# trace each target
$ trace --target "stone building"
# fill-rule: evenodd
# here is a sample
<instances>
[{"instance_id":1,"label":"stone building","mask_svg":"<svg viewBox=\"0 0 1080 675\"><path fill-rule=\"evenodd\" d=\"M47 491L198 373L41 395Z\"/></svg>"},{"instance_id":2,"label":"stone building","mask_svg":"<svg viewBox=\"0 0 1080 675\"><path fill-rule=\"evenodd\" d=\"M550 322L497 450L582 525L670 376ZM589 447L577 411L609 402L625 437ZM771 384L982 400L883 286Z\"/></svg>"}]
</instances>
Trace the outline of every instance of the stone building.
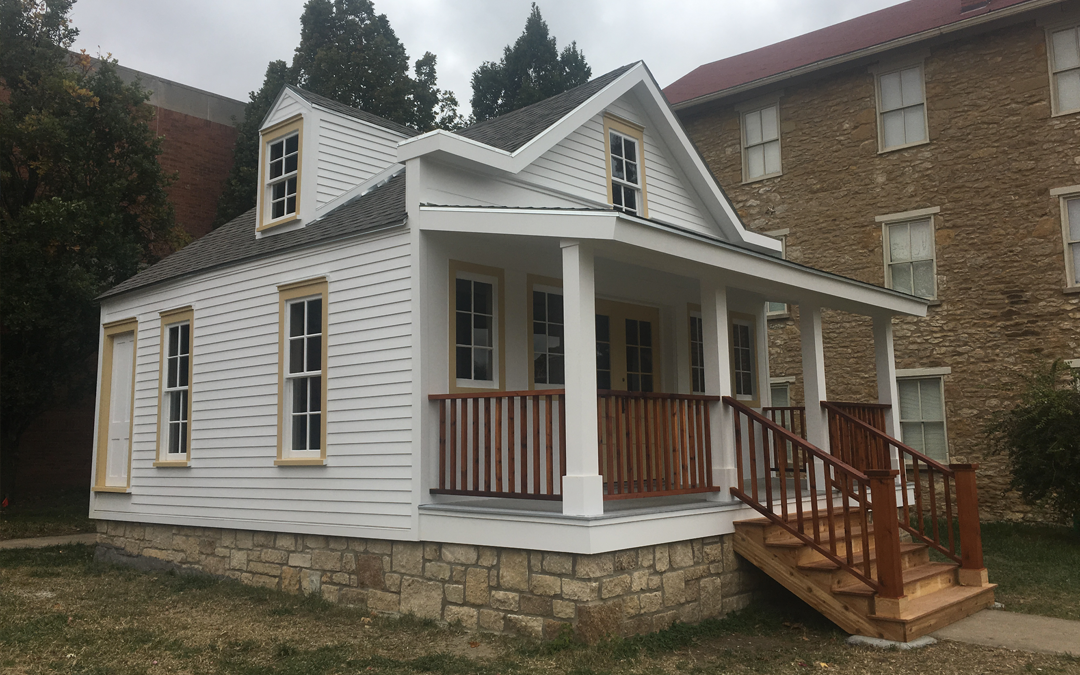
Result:
<instances>
[{"instance_id":1,"label":"stone building","mask_svg":"<svg viewBox=\"0 0 1080 675\"><path fill-rule=\"evenodd\" d=\"M177 176L167 191L175 210L176 222L194 239L209 233L215 216L217 204L233 162L233 151L237 137L236 126L243 118L246 103L122 66L116 66L117 73L126 83L136 80L152 94L146 104L154 108L154 132L163 138L163 152L158 158L164 170ZM91 469L94 419L94 399L92 394L78 402L46 411L25 433L20 445L19 462L16 472L19 498L25 498L66 489L84 489Z\"/></svg>"},{"instance_id":2,"label":"stone building","mask_svg":"<svg viewBox=\"0 0 1080 675\"><path fill-rule=\"evenodd\" d=\"M784 239L787 258L852 278L926 297L933 302L926 317L898 317L893 328L904 441L950 462L978 462L983 519L1039 519L1041 514L1023 505L1011 490L1004 458L988 453L984 428L992 415L1016 402L1015 389L1036 366L1060 358L1080 365L1080 47L1080 2L1053 0L913 0L748 53L700 66L665 89L665 94L748 227ZM870 322L835 310L827 316L825 351L829 399L872 401L876 390ZM773 405L798 405L802 401L798 307L772 303L769 333Z\"/></svg>"}]
</instances>

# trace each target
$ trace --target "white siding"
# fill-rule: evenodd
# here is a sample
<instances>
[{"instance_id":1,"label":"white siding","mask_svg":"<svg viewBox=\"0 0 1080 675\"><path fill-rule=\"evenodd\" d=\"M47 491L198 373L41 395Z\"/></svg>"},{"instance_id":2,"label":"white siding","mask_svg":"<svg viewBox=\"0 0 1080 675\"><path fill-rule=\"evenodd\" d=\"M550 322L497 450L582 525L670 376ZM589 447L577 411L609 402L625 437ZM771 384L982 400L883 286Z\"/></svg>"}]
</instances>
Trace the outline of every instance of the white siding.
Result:
<instances>
[{"instance_id":1,"label":"white siding","mask_svg":"<svg viewBox=\"0 0 1080 675\"><path fill-rule=\"evenodd\" d=\"M343 193L382 171L396 162L396 145L405 137L389 130L352 118L320 110L318 129L317 206L321 207Z\"/></svg>"},{"instance_id":2,"label":"white siding","mask_svg":"<svg viewBox=\"0 0 1080 675\"><path fill-rule=\"evenodd\" d=\"M271 112L263 126L265 128L286 120L304 111L307 107L306 103L301 103L297 97L291 92L286 91L277 107Z\"/></svg>"},{"instance_id":3,"label":"white siding","mask_svg":"<svg viewBox=\"0 0 1080 675\"><path fill-rule=\"evenodd\" d=\"M407 231L348 244L285 255L105 302L103 321L138 315L139 320L131 495L96 494L94 516L138 521L306 532L408 537L414 525L411 428L412 420L412 327L410 251ZM324 467L277 467L278 284L325 275L329 280L327 459ZM160 311L190 304L194 307L192 410L190 468L154 468L160 358Z\"/></svg>"}]
</instances>

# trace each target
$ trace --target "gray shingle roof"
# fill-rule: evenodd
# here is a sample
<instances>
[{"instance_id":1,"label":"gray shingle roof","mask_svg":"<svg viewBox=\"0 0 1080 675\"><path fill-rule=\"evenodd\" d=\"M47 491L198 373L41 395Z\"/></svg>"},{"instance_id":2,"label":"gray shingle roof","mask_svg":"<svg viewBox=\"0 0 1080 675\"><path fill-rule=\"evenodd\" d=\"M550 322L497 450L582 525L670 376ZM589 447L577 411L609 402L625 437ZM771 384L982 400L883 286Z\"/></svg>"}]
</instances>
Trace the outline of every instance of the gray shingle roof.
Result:
<instances>
[{"instance_id":1,"label":"gray shingle roof","mask_svg":"<svg viewBox=\"0 0 1080 675\"><path fill-rule=\"evenodd\" d=\"M338 207L321 219L293 231L256 238L256 212L252 209L102 294L101 299L180 277L271 255L298 248L402 223L406 218L404 173L400 173L381 186Z\"/></svg>"},{"instance_id":2,"label":"gray shingle roof","mask_svg":"<svg viewBox=\"0 0 1080 675\"><path fill-rule=\"evenodd\" d=\"M421 132L357 108L349 106L290 84L285 84L286 87L311 103L343 115L355 118L402 134L409 137L418 136Z\"/></svg>"},{"instance_id":3,"label":"gray shingle roof","mask_svg":"<svg viewBox=\"0 0 1080 675\"><path fill-rule=\"evenodd\" d=\"M519 149L585 102L636 64L629 64L598 77L587 83L526 107L474 125L455 133L459 135L512 153Z\"/></svg>"}]
</instances>

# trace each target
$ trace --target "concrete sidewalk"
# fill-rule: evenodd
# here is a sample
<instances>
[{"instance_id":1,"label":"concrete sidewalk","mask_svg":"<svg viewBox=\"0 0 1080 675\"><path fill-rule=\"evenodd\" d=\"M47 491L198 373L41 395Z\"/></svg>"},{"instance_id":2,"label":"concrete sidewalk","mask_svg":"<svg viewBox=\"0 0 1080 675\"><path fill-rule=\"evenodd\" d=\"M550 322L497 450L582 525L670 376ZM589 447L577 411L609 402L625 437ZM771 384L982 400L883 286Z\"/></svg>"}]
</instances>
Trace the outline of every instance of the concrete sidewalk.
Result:
<instances>
[{"instance_id":1,"label":"concrete sidewalk","mask_svg":"<svg viewBox=\"0 0 1080 675\"><path fill-rule=\"evenodd\" d=\"M40 548L59 545L82 544L92 545L96 543L97 539L97 533L87 533L81 534L6 540L0 540L0 550L30 548Z\"/></svg>"},{"instance_id":2,"label":"concrete sidewalk","mask_svg":"<svg viewBox=\"0 0 1080 675\"><path fill-rule=\"evenodd\" d=\"M1075 621L989 609L984 610L931 634L936 638L1006 649L1080 656L1080 621Z\"/></svg>"}]
</instances>

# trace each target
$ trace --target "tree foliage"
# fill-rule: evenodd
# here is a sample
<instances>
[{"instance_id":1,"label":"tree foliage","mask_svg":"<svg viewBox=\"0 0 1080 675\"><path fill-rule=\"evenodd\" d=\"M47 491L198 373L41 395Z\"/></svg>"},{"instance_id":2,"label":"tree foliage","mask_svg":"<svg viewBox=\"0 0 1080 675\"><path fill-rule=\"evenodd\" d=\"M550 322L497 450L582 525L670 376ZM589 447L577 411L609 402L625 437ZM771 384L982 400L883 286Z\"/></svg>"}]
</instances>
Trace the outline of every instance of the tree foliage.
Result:
<instances>
[{"instance_id":1,"label":"tree foliage","mask_svg":"<svg viewBox=\"0 0 1080 675\"><path fill-rule=\"evenodd\" d=\"M166 193L169 180L159 164L160 142L152 130L153 109L143 104L149 95L136 84L125 84L116 73L115 62L106 58L95 63L84 53L71 64L68 49L78 32L67 19L73 0L0 0L0 110L0 388L4 482L9 489L18 441L30 423L63 394L81 394L93 386L98 320L95 296L136 273L140 265L182 243Z\"/></svg>"},{"instance_id":2,"label":"tree foliage","mask_svg":"<svg viewBox=\"0 0 1080 675\"><path fill-rule=\"evenodd\" d=\"M485 62L473 73L471 102L474 119L480 121L496 117L540 101L587 82L591 76L591 69L574 41L560 53L557 48L556 39L549 35L549 29L538 8L534 2L522 34L512 46L505 46L503 58L498 62Z\"/></svg>"},{"instance_id":3,"label":"tree foliage","mask_svg":"<svg viewBox=\"0 0 1080 675\"><path fill-rule=\"evenodd\" d=\"M1080 533L1080 369L1072 369L1059 360L1037 371L1029 378L1016 406L996 416L987 429L996 450L1007 453L1012 475L1012 484L1028 503L1043 505L1064 518L1073 520Z\"/></svg>"},{"instance_id":4,"label":"tree foliage","mask_svg":"<svg viewBox=\"0 0 1080 675\"><path fill-rule=\"evenodd\" d=\"M437 89L436 56L429 52L416 61L411 75L407 54L384 14L377 14L371 0L307 0L301 19L301 35L290 66L279 60L270 63L262 87L251 94L239 132L232 170L219 203L215 227L254 207L256 201L259 126L283 85L289 83L342 103L422 131L434 128L458 128L462 123L457 101L452 92Z\"/></svg>"}]
</instances>

